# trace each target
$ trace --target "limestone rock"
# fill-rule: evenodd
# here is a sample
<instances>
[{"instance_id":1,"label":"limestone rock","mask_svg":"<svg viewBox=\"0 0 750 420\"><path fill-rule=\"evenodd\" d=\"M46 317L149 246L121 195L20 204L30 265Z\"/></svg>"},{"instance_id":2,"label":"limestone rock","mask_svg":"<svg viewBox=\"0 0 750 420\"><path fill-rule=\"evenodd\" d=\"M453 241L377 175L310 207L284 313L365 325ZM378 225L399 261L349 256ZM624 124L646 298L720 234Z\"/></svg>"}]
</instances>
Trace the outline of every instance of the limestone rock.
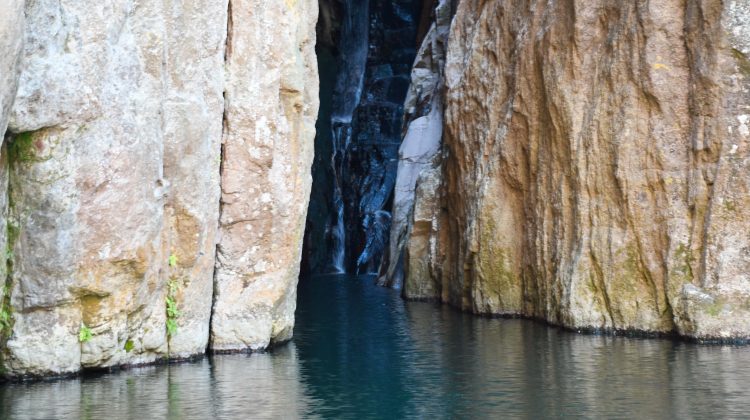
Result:
<instances>
[{"instance_id":1,"label":"limestone rock","mask_svg":"<svg viewBox=\"0 0 750 420\"><path fill-rule=\"evenodd\" d=\"M0 5L0 50L3 54L0 58L0 137L5 133L12 104L15 97L20 69L18 65L24 38L23 32L24 16L23 10L24 0L5 0Z\"/></svg>"},{"instance_id":2,"label":"limestone rock","mask_svg":"<svg viewBox=\"0 0 750 420\"><path fill-rule=\"evenodd\" d=\"M23 0L9 0L0 3L0 57L0 139L3 139L6 130L10 112L16 93L20 71L19 63L21 55L24 36L23 28L24 18ZM3 358L1 350L4 346L11 327L11 318L8 288L6 287L7 271L7 264L0 263L0 371L2 370ZM8 165L6 149L4 145L0 153L0 244L7 244L8 178Z\"/></svg>"},{"instance_id":3,"label":"limestone rock","mask_svg":"<svg viewBox=\"0 0 750 420\"><path fill-rule=\"evenodd\" d=\"M750 338L750 213L743 210L750 206L750 81L748 1L652 2L561 2L534 1L530 3L466 0L459 3L450 33L445 74L446 93L443 182L439 201L445 212L429 267L440 267L404 290L438 288L435 294L458 307L480 313L526 315L577 328L673 331L700 339ZM422 235L410 248L426 247ZM406 276L427 271L411 266Z\"/></svg>"},{"instance_id":4,"label":"limestone rock","mask_svg":"<svg viewBox=\"0 0 750 420\"><path fill-rule=\"evenodd\" d=\"M227 2L203 1L169 5L157 2L63 2L39 0L26 2L26 38L19 89L11 115L9 153L11 199L8 248L11 261L9 279L14 325L5 350L5 367L10 375L73 373L83 367L99 367L150 362L167 356L180 357L204 352L208 339L219 186L219 160L223 106L223 70ZM177 332L168 339L165 300L170 294L180 311ZM81 329L91 330L92 339L78 342Z\"/></svg>"},{"instance_id":5,"label":"limestone rock","mask_svg":"<svg viewBox=\"0 0 750 420\"><path fill-rule=\"evenodd\" d=\"M261 0L232 0L228 40L225 127L223 145L221 210L211 337L211 346L214 351L258 350L291 337L296 303L296 288L307 207L311 184L310 169L312 162L318 99L317 65L314 50L318 5L312 0L265 1Z\"/></svg>"},{"instance_id":6,"label":"limestone rock","mask_svg":"<svg viewBox=\"0 0 750 420\"><path fill-rule=\"evenodd\" d=\"M313 0L276 2L240 1L146 2L119 0L114 2L31 0L5 2L0 21L0 96L2 129L9 119L9 132L0 163L1 218L0 243L5 243L8 273L2 276L9 291L0 308L11 314L10 326L0 334L0 367L10 376L64 374L85 368L147 363L164 358L182 358L204 353L208 345L213 311L213 345L217 350L259 348L291 337L302 233L310 186L310 171L318 91L314 52L317 5Z\"/></svg>"}]
</instances>

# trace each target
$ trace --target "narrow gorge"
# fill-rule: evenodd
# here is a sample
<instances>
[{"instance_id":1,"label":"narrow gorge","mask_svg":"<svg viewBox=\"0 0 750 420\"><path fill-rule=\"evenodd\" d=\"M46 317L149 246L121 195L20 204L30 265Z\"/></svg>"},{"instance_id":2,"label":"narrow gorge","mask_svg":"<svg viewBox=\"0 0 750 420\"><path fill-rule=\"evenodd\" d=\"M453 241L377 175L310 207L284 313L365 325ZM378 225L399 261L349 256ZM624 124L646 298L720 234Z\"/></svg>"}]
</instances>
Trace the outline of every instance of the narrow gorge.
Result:
<instances>
[{"instance_id":1,"label":"narrow gorge","mask_svg":"<svg viewBox=\"0 0 750 420\"><path fill-rule=\"evenodd\" d=\"M0 130L4 135L0 160L0 243L6 243L0 297L0 373L6 379L35 378L198 357L205 354L264 351L294 338L298 283L327 287L310 279L323 274L346 274L395 289L406 300L435 301L478 315L532 318L579 331L677 336L703 342L745 343L750 331L750 0L553 1L469 0L245 0L143 1L1 0L0 13Z\"/></svg>"}]
</instances>

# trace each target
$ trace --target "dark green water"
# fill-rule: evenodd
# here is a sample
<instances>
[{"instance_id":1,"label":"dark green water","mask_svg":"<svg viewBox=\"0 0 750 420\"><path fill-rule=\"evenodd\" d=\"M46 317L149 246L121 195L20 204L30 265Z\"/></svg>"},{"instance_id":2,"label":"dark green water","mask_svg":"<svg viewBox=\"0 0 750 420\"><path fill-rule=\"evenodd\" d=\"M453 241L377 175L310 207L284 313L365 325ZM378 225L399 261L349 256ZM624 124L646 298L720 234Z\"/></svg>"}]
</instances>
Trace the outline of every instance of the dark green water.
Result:
<instances>
[{"instance_id":1,"label":"dark green water","mask_svg":"<svg viewBox=\"0 0 750 420\"><path fill-rule=\"evenodd\" d=\"M750 347L702 346L666 340L649 340L578 335L528 321L481 319L428 303L404 303L395 292L371 286L372 278L336 276L301 281L295 341L270 353L207 358L195 363L143 368L79 379L11 385L0 388L0 417L24 419L75 418L91 419L228 418L523 418L565 417L616 418L735 418L750 416Z\"/></svg>"}]
</instances>

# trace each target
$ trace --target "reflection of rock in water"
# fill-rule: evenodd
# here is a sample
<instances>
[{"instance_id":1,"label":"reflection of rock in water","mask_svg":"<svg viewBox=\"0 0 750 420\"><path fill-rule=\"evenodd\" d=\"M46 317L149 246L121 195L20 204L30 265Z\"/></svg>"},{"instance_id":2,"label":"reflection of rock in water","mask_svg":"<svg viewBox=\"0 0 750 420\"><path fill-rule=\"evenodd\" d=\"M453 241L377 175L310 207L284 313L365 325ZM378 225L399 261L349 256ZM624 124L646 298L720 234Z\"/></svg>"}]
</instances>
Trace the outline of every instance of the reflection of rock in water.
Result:
<instances>
[{"instance_id":1,"label":"reflection of rock in water","mask_svg":"<svg viewBox=\"0 0 750 420\"><path fill-rule=\"evenodd\" d=\"M15 385L0 388L0 418L25 419L55 418L64 419L106 418L117 419L154 419L165 418L188 419L237 418L300 418L311 411L310 400L304 394L305 385L300 376L300 368L296 347L291 343L270 353L221 356L192 363L132 369L96 377Z\"/></svg>"},{"instance_id":2,"label":"reflection of rock in water","mask_svg":"<svg viewBox=\"0 0 750 420\"><path fill-rule=\"evenodd\" d=\"M212 395L216 412L232 417L261 418L301 418L312 411L312 402L306 392L306 386L301 377L301 370L297 349L293 342L267 353L244 355L236 355L228 357L217 357L212 360Z\"/></svg>"},{"instance_id":3,"label":"reflection of rock in water","mask_svg":"<svg viewBox=\"0 0 750 420\"><path fill-rule=\"evenodd\" d=\"M194 363L134 369L114 374L62 381L0 386L0 419L61 418L177 418L181 419L234 418L496 418L499 412L506 417L541 418L567 416L655 418L745 418L750 396L746 378L750 372L750 350L743 347L700 346L665 340L647 340L575 334L530 321L477 318L447 307L424 303L405 303L396 291L375 286L371 276L328 276L301 281L295 342L264 354L219 356Z\"/></svg>"},{"instance_id":4,"label":"reflection of rock in water","mask_svg":"<svg viewBox=\"0 0 750 420\"><path fill-rule=\"evenodd\" d=\"M429 372L417 367L411 374L425 376L438 371L433 386L413 389L421 401L428 400L435 404L429 412L438 412L449 418L468 413L474 418L491 418L501 410L505 416L532 418L578 416L582 413L605 418L624 416L647 418L698 418L704 416L742 416L747 407L747 391L743 363L748 363L750 354L745 348L704 346L659 339L648 340L606 336L579 335L530 321L475 318L448 308L437 309L431 304L413 303L406 306L409 333L416 366L432 366ZM459 394L461 398L440 398Z\"/></svg>"}]
</instances>

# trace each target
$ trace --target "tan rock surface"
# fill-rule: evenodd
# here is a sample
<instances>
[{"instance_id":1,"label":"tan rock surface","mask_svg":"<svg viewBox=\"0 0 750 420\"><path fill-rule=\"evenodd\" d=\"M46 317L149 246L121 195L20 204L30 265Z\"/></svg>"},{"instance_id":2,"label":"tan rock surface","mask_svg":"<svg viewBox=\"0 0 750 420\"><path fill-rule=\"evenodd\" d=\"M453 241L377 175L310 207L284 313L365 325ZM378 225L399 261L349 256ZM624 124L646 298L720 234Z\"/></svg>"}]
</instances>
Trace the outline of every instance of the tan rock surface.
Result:
<instances>
[{"instance_id":1,"label":"tan rock surface","mask_svg":"<svg viewBox=\"0 0 750 420\"><path fill-rule=\"evenodd\" d=\"M750 337L750 236L748 159L749 69L747 36L750 25L748 1L654 2L531 2L530 6L503 1L462 0L459 5L449 38L444 146L447 154L441 202L447 214L431 265L442 269L424 280L439 285L442 300L478 313L521 314L572 327L674 331L700 338Z\"/></svg>"},{"instance_id":2,"label":"tan rock surface","mask_svg":"<svg viewBox=\"0 0 750 420\"><path fill-rule=\"evenodd\" d=\"M274 2L259 0L232 0L228 42L225 128L223 144L221 216L211 337L211 346L214 351L233 351L265 348L270 344L291 338L296 304L296 289L304 228L311 183L310 171L313 155L313 144L318 106L318 76L314 50L318 3L313 0L289 0Z\"/></svg>"},{"instance_id":3,"label":"tan rock surface","mask_svg":"<svg viewBox=\"0 0 750 420\"><path fill-rule=\"evenodd\" d=\"M426 222L415 215L415 199L418 181L422 173L429 172L435 176L440 177L440 156L443 128L444 70L448 37L451 21L451 0L442 0L435 4L430 25L415 59L411 74L410 86L405 100L404 137L399 150L399 160L392 212L393 216L388 250L381 265L378 284L401 288L404 281L403 274L408 273L422 280L422 274L409 269L404 269L404 265L419 259L430 260L428 255L408 255L407 247L415 251L414 243L429 240L430 231L417 221ZM406 288L407 296L411 298L433 298L411 288ZM422 210L420 214L426 217L427 197L422 197L417 204ZM435 178L433 184L438 187L441 181ZM438 205L438 200L431 200L431 204Z\"/></svg>"}]
</instances>

